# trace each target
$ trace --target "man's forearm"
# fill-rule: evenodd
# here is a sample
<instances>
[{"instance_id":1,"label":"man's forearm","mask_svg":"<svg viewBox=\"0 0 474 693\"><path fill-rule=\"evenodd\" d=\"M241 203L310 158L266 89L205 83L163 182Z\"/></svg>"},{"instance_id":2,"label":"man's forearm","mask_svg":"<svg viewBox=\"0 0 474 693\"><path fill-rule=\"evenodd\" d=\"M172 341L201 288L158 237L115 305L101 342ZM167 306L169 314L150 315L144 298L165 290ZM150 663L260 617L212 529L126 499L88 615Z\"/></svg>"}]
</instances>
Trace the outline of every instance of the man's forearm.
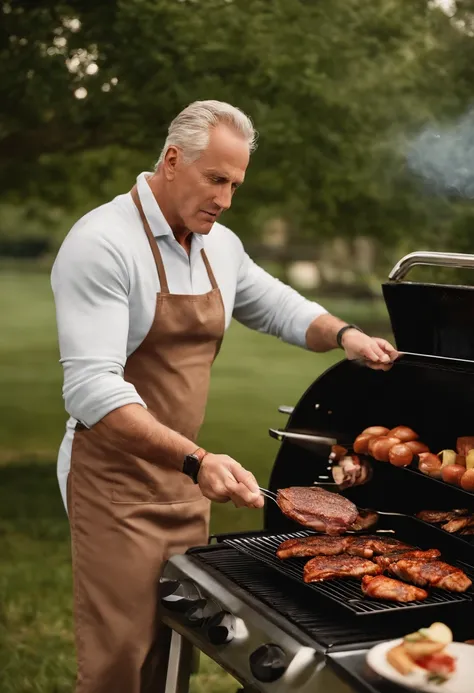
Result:
<instances>
[{"instance_id":1,"label":"man's forearm","mask_svg":"<svg viewBox=\"0 0 474 693\"><path fill-rule=\"evenodd\" d=\"M330 314L324 314L314 319L306 331L306 341L308 349L317 352L325 352L337 347L337 334L342 327L348 323Z\"/></svg>"},{"instance_id":2,"label":"man's forearm","mask_svg":"<svg viewBox=\"0 0 474 693\"><path fill-rule=\"evenodd\" d=\"M152 463L156 462L159 457L165 457L169 462L169 466L181 470L185 456L195 451L197 447L195 443L157 421L144 407L138 404L130 404L121 407L109 413L93 426L94 430L116 447Z\"/></svg>"}]
</instances>

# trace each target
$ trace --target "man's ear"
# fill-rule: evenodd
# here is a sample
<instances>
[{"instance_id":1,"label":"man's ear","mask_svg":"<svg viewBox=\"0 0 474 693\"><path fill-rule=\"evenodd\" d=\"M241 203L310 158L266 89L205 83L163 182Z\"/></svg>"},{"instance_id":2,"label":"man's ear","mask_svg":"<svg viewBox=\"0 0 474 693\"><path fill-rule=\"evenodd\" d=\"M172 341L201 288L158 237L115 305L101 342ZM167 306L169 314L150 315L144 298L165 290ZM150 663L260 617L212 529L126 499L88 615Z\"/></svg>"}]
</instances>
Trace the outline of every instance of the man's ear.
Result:
<instances>
[{"instance_id":1,"label":"man's ear","mask_svg":"<svg viewBox=\"0 0 474 693\"><path fill-rule=\"evenodd\" d=\"M167 180L170 181L174 179L176 174L176 169L179 162L180 154L179 150L174 145L170 145L165 155L163 162L163 170Z\"/></svg>"}]
</instances>

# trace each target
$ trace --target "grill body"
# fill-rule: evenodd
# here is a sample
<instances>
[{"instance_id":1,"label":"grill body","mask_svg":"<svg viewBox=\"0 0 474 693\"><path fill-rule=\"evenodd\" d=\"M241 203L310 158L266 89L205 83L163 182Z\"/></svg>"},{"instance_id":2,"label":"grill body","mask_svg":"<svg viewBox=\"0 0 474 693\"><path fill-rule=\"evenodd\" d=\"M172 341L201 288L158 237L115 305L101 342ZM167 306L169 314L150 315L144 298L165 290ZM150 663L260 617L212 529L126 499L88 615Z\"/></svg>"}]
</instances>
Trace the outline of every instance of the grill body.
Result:
<instances>
[{"instance_id":1,"label":"grill body","mask_svg":"<svg viewBox=\"0 0 474 693\"><path fill-rule=\"evenodd\" d=\"M279 561L275 556L276 546L289 535L304 536L306 530L283 515L275 503L266 502L263 531L218 537L208 546L190 550L185 556L173 556L165 567L162 588L163 619L174 630L166 693L186 693L189 685L190 644L209 655L238 680L246 692L303 693L399 693L403 690L379 678L365 665L366 652L375 643L400 636L438 620L448 623L458 641L474 638L472 591L462 595L434 591L425 602L404 605L367 601L361 595L359 582L348 580L310 586L301 582L302 560ZM392 270L392 279L383 288L398 348L409 353L401 357L388 372L375 371L345 359L324 373L308 388L294 408L288 410L287 431L303 431L335 438L341 442L352 441L365 427L409 425L433 451L455 447L457 437L474 434L474 350L474 289L400 282L412 264L441 264L474 268L474 257L417 253L404 259ZM377 529L420 548L439 548L444 559L463 568L472 578L474 573L474 542L418 520L413 516L420 510L466 508L474 513L474 494L422 475L414 466L399 470L388 463L372 462L373 473L369 483L342 492L359 507L380 511ZM329 473L327 455L288 437L279 445L268 486L272 492L290 486L310 486Z\"/></svg>"}]
</instances>

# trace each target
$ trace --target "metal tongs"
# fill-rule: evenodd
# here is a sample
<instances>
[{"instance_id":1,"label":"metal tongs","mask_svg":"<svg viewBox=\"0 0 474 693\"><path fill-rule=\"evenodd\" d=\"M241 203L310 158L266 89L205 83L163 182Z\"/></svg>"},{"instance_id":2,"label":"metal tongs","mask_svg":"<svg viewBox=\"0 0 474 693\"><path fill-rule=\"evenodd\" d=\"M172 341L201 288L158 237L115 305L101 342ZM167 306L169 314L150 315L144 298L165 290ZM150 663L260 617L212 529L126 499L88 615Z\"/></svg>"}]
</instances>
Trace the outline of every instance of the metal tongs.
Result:
<instances>
[{"instance_id":1,"label":"metal tongs","mask_svg":"<svg viewBox=\"0 0 474 693\"><path fill-rule=\"evenodd\" d=\"M277 504L278 506L277 498L277 494L264 488L260 487L259 488L259 489L261 493L266 499L271 500Z\"/></svg>"},{"instance_id":2,"label":"metal tongs","mask_svg":"<svg viewBox=\"0 0 474 693\"><path fill-rule=\"evenodd\" d=\"M329 487L335 490L340 490L340 486L337 483L329 481L318 481L313 482L312 487ZM277 493L269 490L262 487L259 487L260 492L266 499L271 500L278 505L277 498Z\"/></svg>"},{"instance_id":3,"label":"metal tongs","mask_svg":"<svg viewBox=\"0 0 474 693\"><path fill-rule=\"evenodd\" d=\"M270 428L269 432L270 436L280 441L287 440L303 448L327 458L329 469L332 473L332 482L329 476L320 476L313 482L313 486L320 486L337 491L364 484L372 477L372 465L366 460L361 460L352 453L352 443L342 443L335 437L304 431L290 431ZM347 451L346 455L340 456L335 450L336 446L340 448L340 452Z\"/></svg>"}]
</instances>

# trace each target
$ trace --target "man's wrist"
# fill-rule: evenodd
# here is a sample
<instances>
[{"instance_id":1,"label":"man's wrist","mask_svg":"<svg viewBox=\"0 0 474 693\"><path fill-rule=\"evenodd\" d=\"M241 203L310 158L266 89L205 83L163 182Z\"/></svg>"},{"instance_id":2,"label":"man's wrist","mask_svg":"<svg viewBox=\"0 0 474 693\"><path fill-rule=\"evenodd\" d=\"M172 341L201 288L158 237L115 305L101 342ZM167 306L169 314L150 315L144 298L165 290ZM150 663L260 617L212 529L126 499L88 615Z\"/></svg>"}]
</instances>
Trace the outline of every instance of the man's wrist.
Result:
<instances>
[{"instance_id":1,"label":"man's wrist","mask_svg":"<svg viewBox=\"0 0 474 693\"><path fill-rule=\"evenodd\" d=\"M347 324L340 328L338 332L337 331L336 339L337 345L342 349L344 348L343 343L343 338L348 330L356 330L360 332L364 332L357 325L353 324Z\"/></svg>"},{"instance_id":2,"label":"man's wrist","mask_svg":"<svg viewBox=\"0 0 474 693\"><path fill-rule=\"evenodd\" d=\"M200 465L207 454L209 454L204 448L200 447L199 446L192 454L196 456L198 458Z\"/></svg>"},{"instance_id":3,"label":"man's wrist","mask_svg":"<svg viewBox=\"0 0 474 693\"><path fill-rule=\"evenodd\" d=\"M203 448L199 447L189 454L185 455L183 463L182 472L186 475L190 477L194 482L194 483L198 483L198 477L201 467L202 463L204 459L209 453Z\"/></svg>"}]
</instances>

